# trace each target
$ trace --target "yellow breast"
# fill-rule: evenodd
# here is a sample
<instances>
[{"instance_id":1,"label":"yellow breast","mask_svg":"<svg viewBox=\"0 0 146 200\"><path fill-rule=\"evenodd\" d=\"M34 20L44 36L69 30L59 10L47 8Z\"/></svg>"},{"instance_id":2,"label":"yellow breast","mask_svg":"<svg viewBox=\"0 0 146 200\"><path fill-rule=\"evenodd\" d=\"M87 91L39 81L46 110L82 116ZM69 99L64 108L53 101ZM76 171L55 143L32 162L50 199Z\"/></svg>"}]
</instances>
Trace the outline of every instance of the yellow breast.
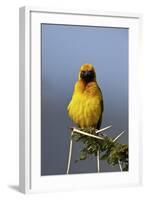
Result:
<instances>
[{"instance_id":1,"label":"yellow breast","mask_svg":"<svg viewBox=\"0 0 146 200\"><path fill-rule=\"evenodd\" d=\"M95 83L90 83L90 85L85 85L81 82L79 80L75 86L75 89L73 94L72 99L68 107L68 111L69 115L73 121L81 127L81 128L86 127L92 127L96 126L99 120L102 113L101 100L102 98L100 90L97 85L95 81Z\"/></svg>"}]
</instances>

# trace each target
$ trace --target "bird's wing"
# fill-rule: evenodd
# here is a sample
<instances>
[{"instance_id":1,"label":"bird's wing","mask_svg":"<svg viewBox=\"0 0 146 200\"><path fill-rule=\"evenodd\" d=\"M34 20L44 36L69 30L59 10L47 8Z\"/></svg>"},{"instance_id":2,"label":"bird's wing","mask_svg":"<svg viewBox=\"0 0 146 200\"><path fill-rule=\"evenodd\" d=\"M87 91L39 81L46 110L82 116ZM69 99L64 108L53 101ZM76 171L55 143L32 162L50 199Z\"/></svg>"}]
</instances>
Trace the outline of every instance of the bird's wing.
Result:
<instances>
[{"instance_id":1,"label":"bird's wing","mask_svg":"<svg viewBox=\"0 0 146 200\"><path fill-rule=\"evenodd\" d=\"M98 129L100 129L102 121L102 114L104 109L103 98L101 101L101 114L96 127Z\"/></svg>"},{"instance_id":2,"label":"bird's wing","mask_svg":"<svg viewBox=\"0 0 146 200\"><path fill-rule=\"evenodd\" d=\"M104 109L104 105L102 92L99 86L98 87L98 88L100 92L101 100L100 104L101 102L101 108L103 109L101 109L103 113Z\"/></svg>"},{"instance_id":3,"label":"bird's wing","mask_svg":"<svg viewBox=\"0 0 146 200\"><path fill-rule=\"evenodd\" d=\"M100 129L102 121L102 114L104 110L104 104L102 94L100 87L98 87L101 95L101 99L100 103L101 109L101 114L98 122L96 128L99 129Z\"/></svg>"}]
</instances>

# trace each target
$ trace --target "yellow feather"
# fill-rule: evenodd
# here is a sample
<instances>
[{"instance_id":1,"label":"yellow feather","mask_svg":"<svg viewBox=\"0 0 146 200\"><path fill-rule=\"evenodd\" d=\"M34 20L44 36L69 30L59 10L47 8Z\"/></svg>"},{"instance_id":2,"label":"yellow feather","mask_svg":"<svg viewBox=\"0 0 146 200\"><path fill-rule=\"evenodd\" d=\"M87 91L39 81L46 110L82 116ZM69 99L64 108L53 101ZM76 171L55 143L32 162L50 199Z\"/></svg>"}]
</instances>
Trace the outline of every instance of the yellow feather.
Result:
<instances>
[{"instance_id":1,"label":"yellow feather","mask_svg":"<svg viewBox=\"0 0 146 200\"><path fill-rule=\"evenodd\" d=\"M102 99L102 95L100 89L97 84L96 81L94 81L87 83L80 79L77 82L75 85L74 92L71 100L68 106L68 113L72 120L82 128L87 127L96 127L97 124L102 114L102 105L101 103Z\"/></svg>"}]
</instances>

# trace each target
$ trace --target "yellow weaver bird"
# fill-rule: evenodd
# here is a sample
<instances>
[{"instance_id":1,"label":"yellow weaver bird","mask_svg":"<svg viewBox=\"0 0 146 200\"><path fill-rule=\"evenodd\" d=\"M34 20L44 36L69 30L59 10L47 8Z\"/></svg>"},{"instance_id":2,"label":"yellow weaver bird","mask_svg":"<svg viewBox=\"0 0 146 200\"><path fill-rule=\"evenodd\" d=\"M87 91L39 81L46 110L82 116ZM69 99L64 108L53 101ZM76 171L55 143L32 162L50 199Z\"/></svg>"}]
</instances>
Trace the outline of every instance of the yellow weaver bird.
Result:
<instances>
[{"instance_id":1,"label":"yellow weaver bird","mask_svg":"<svg viewBox=\"0 0 146 200\"><path fill-rule=\"evenodd\" d=\"M103 106L103 100L102 93L96 81L96 73L94 68L92 64L83 64L80 69L78 76L78 80L75 85L74 90L71 101L70 102L67 109L70 117L73 121L75 123L81 128L85 128L92 127L99 129L100 129L101 124L102 120Z\"/></svg>"}]
</instances>

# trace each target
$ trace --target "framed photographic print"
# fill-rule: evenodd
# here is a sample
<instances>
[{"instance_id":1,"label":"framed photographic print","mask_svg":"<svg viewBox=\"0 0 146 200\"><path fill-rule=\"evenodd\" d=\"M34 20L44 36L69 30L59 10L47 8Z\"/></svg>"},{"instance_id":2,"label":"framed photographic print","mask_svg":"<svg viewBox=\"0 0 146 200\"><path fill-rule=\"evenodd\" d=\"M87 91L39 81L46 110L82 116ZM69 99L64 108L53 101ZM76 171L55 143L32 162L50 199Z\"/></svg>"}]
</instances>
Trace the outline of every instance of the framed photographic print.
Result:
<instances>
[{"instance_id":1,"label":"framed photographic print","mask_svg":"<svg viewBox=\"0 0 146 200\"><path fill-rule=\"evenodd\" d=\"M20 191L25 193L46 191L94 188L112 186L138 185L141 181L141 147L140 110L139 108L140 102L140 39L141 15L137 14L84 11L51 11L47 9L24 7L20 9Z\"/></svg>"}]
</instances>

